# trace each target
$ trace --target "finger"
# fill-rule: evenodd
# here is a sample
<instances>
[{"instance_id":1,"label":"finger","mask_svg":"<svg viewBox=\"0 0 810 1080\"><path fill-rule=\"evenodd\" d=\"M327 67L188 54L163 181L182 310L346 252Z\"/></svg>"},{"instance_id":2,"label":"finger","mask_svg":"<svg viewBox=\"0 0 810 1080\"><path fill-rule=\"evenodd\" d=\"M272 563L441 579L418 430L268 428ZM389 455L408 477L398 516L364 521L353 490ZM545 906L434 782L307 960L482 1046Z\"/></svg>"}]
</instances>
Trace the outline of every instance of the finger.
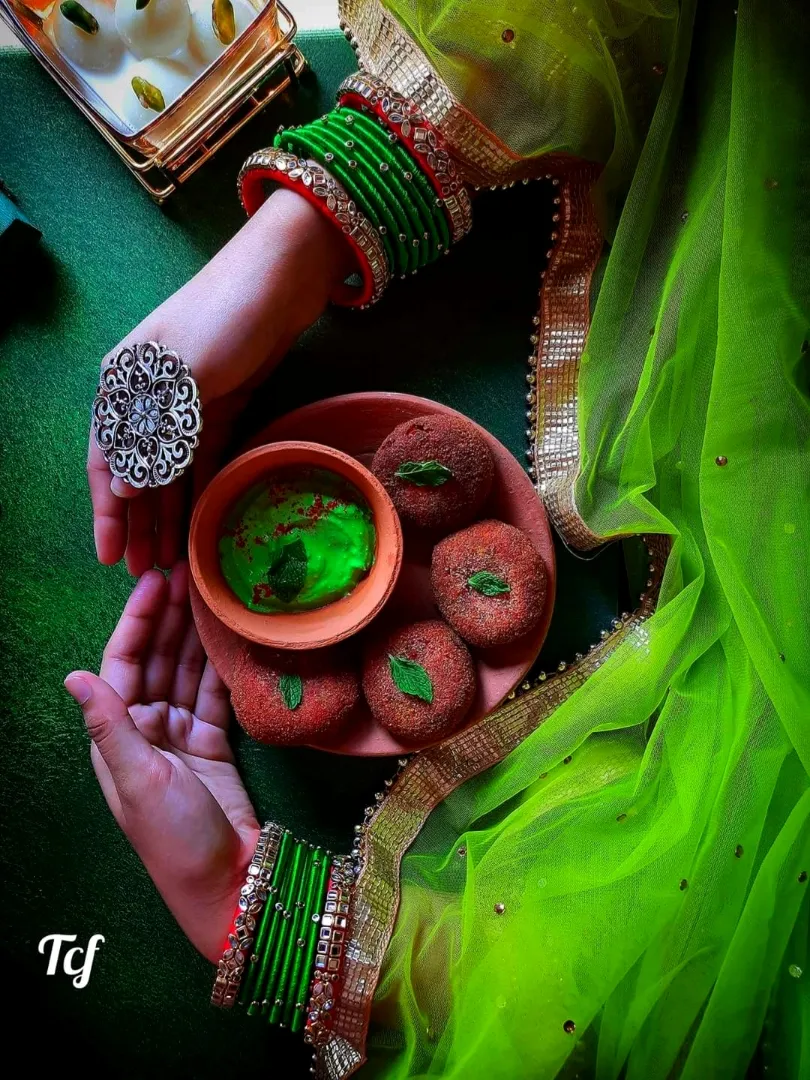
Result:
<instances>
[{"instance_id":1,"label":"finger","mask_svg":"<svg viewBox=\"0 0 810 1080\"><path fill-rule=\"evenodd\" d=\"M227 729L230 719L230 693L209 659L206 664L200 683L193 711L197 717L207 723L222 729Z\"/></svg>"},{"instance_id":2,"label":"finger","mask_svg":"<svg viewBox=\"0 0 810 1080\"><path fill-rule=\"evenodd\" d=\"M167 740L166 724L169 708L166 702L149 704L138 704L130 706L129 711L134 723L140 732L153 747L165 748Z\"/></svg>"},{"instance_id":3,"label":"finger","mask_svg":"<svg viewBox=\"0 0 810 1080\"><path fill-rule=\"evenodd\" d=\"M157 566L166 569L171 568L181 555L181 535L186 503L187 485L181 482L175 482L160 489L157 495Z\"/></svg>"},{"instance_id":4,"label":"finger","mask_svg":"<svg viewBox=\"0 0 810 1080\"><path fill-rule=\"evenodd\" d=\"M177 664L177 656L183 642L190 619L188 565L183 562L176 565L169 578L167 602L155 629L148 658L145 664L143 698L145 702L168 700Z\"/></svg>"},{"instance_id":5,"label":"finger","mask_svg":"<svg viewBox=\"0 0 810 1080\"><path fill-rule=\"evenodd\" d=\"M129 531L125 559L128 571L135 577L139 577L155 565L155 506L152 491L142 491L137 498L128 501L129 513L128 521Z\"/></svg>"},{"instance_id":6,"label":"finger","mask_svg":"<svg viewBox=\"0 0 810 1080\"><path fill-rule=\"evenodd\" d=\"M102 679L88 672L78 671L70 674L65 681L65 687L81 707L88 732L110 773L120 796L130 793L136 784L139 774L143 774L151 762L153 749L136 727L124 702L112 687Z\"/></svg>"},{"instance_id":7,"label":"finger","mask_svg":"<svg viewBox=\"0 0 810 1080\"><path fill-rule=\"evenodd\" d=\"M104 651L100 675L121 697L127 705L133 704L142 697L144 659L151 641L156 621L164 607L168 588L165 578L159 571L153 570L144 574L135 587Z\"/></svg>"},{"instance_id":8,"label":"finger","mask_svg":"<svg viewBox=\"0 0 810 1080\"><path fill-rule=\"evenodd\" d=\"M105 565L111 565L119 561L124 555L127 539L127 521L128 505L111 492L109 468L91 431L87 462L87 473L93 511L95 544L98 560Z\"/></svg>"},{"instance_id":9,"label":"finger","mask_svg":"<svg viewBox=\"0 0 810 1080\"><path fill-rule=\"evenodd\" d=\"M193 710L196 701L205 662L205 654L194 623L192 619L187 628L176 666L170 698L173 705Z\"/></svg>"}]
</instances>

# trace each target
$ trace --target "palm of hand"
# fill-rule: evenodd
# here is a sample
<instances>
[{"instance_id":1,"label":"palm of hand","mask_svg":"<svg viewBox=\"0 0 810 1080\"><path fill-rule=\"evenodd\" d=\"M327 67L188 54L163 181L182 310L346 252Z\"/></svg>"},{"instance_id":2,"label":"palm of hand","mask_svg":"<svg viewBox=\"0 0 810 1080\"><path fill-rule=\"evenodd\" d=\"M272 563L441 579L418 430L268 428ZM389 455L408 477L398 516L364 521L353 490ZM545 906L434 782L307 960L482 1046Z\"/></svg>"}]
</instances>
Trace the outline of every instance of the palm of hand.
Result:
<instances>
[{"instance_id":1,"label":"palm of hand","mask_svg":"<svg viewBox=\"0 0 810 1080\"><path fill-rule=\"evenodd\" d=\"M188 610L188 570L182 564L175 569L168 585L160 573L151 571L140 580L105 651L99 678L81 672L69 677L68 688L75 693L74 678L89 686L91 694L82 706L92 742L92 762L107 802L181 926L200 951L214 961L220 951L259 832L255 814L237 771L226 733L230 714L227 691L212 666L208 664Z\"/></svg>"}]
</instances>

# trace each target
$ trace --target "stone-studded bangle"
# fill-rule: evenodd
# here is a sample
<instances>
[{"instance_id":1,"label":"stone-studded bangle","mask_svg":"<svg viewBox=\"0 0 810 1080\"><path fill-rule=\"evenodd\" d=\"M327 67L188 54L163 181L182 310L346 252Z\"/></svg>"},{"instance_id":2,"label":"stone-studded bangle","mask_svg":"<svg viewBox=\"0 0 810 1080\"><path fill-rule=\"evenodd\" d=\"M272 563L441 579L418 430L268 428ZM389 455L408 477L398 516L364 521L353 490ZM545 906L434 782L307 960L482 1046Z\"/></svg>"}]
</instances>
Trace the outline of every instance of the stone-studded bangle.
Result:
<instances>
[{"instance_id":1,"label":"stone-studded bangle","mask_svg":"<svg viewBox=\"0 0 810 1080\"><path fill-rule=\"evenodd\" d=\"M354 150L346 161L335 154L335 146L328 132L315 130L313 125L307 125L307 137L303 139L301 129L284 131L283 148L302 157L315 160L330 172L349 194L357 207L377 229L387 258L390 274L401 273L408 269L408 260L412 259L415 268L417 258L405 244L404 221L404 211L399 206L388 206L377 188L351 184L350 172L358 166L353 158ZM396 240L402 234L403 241Z\"/></svg>"},{"instance_id":2,"label":"stone-studded bangle","mask_svg":"<svg viewBox=\"0 0 810 1080\"><path fill-rule=\"evenodd\" d=\"M333 295L332 301L341 306L364 307L377 301L385 290L390 277L388 264L380 236L365 215L361 213L345 189L322 167L282 150L272 147L253 153L244 163L238 177L239 196L247 215L253 215L267 198L267 182L283 186L300 194L342 231L356 258L362 281L360 288L342 282Z\"/></svg>"},{"instance_id":3,"label":"stone-studded bangle","mask_svg":"<svg viewBox=\"0 0 810 1080\"><path fill-rule=\"evenodd\" d=\"M442 137L416 104L393 90L380 80L367 73L359 72L344 80L337 94L339 105L348 105L374 114L408 147L419 162L441 200L448 218L454 242L458 241L470 230L472 223L472 210L470 197Z\"/></svg>"},{"instance_id":4,"label":"stone-studded bangle","mask_svg":"<svg viewBox=\"0 0 810 1080\"><path fill-rule=\"evenodd\" d=\"M348 857L336 857L333 861L320 922L319 936L309 993L304 1039L309 1045L322 1046L331 1038L331 1021L334 1011L338 1007L344 954L350 935L352 900L357 868Z\"/></svg>"},{"instance_id":5,"label":"stone-studded bangle","mask_svg":"<svg viewBox=\"0 0 810 1080\"><path fill-rule=\"evenodd\" d=\"M237 907L222 958L219 963L210 1002L217 1007L232 1008L238 995L248 957L251 953L257 924L269 895L269 889L280 844L284 831L274 823L268 822L261 829L254 854L248 869L246 882L241 890Z\"/></svg>"},{"instance_id":6,"label":"stone-studded bangle","mask_svg":"<svg viewBox=\"0 0 810 1080\"><path fill-rule=\"evenodd\" d=\"M294 838L286 831L280 843L271 884L268 888L269 898L256 928L245 975L239 993L239 1002L247 1007L248 1016L263 1016L268 1022L297 1031L303 1030L311 973L315 958L319 926L327 883L333 866L331 853L307 842Z\"/></svg>"}]
</instances>

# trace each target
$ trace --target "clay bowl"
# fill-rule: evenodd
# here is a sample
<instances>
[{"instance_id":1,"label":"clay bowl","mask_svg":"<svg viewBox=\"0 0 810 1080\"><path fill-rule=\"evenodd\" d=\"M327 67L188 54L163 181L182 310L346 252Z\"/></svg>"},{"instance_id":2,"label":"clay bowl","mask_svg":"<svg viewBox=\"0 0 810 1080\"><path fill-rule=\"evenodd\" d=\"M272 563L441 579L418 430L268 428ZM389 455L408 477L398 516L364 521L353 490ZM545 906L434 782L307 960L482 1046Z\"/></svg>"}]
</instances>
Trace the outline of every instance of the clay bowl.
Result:
<instances>
[{"instance_id":1,"label":"clay bowl","mask_svg":"<svg viewBox=\"0 0 810 1080\"><path fill-rule=\"evenodd\" d=\"M525 678L545 638L553 608L556 577L552 536L543 506L525 469L492 434L478 428L495 455L496 483L480 518L495 517L521 528L532 538L546 569L548 592L542 619L533 632L512 645L487 650L471 649L477 667L478 693L463 727L473 725L501 702ZM436 401L397 393L371 392L346 395L316 402L273 421L250 441L251 447L286 439L319 439L368 464L376 449L396 425L415 416L430 414L461 415ZM410 533L406 536L402 572L382 615L365 632L369 634L382 633L388 625L437 617L430 581L431 542ZM352 723L336 735L319 742L318 748L336 754L372 756L408 753L424 747L401 743L380 726L363 703ZM191 599L195 621L206 652L226 684L233 689L245 643L214 617L192 584Z\"/></svg>"},{"instance_id":2,"label":"clay bowl","mask_svg":"<svg viewBox=\"0 0 810 1080\"><path fill-rule=\"evenodd\" d=\"M384 487L362 464L342 451L313 442L287 441L260 446L240 456L218 473L205 489L196 506L189 531L189 564L195 586L208 608L222 624L242 638L279 649L312 649L336 644L364 628L383 607L395 587L402 564L403 542L399 517ZM299 466L327 469L351 482L362 494L373 513L377 536L376 558L370 571L346 597L324 607L307 612L266 614L249 610L230 589L221 570L218 548L221 526L234 502L269 472Z\"/></svg>"}]
</instances>

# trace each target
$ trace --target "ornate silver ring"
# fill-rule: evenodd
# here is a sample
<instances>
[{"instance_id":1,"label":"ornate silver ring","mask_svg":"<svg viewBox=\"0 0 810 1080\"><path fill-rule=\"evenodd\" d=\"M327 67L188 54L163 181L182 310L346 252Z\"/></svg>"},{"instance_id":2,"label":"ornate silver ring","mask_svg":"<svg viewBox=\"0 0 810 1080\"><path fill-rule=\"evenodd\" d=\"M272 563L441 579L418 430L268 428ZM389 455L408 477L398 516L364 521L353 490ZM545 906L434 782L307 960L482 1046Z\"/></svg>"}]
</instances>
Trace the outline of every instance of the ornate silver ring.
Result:
<instances>
[{"instance_id":1,"label":"ornate silver ring","mask_svg":"<svg viewBox=\"0 0 810 1080\"><path fill-rule=\"evenodd\" d=\"M95 438L114 476L120 477L136 488L155 488L169 484L180 476L192 461L202 427L202 417L198 388L186 364L173 352L153 341L124 347L104 365L93 407L93 424Z\"/></svg>"}]
</instances>

